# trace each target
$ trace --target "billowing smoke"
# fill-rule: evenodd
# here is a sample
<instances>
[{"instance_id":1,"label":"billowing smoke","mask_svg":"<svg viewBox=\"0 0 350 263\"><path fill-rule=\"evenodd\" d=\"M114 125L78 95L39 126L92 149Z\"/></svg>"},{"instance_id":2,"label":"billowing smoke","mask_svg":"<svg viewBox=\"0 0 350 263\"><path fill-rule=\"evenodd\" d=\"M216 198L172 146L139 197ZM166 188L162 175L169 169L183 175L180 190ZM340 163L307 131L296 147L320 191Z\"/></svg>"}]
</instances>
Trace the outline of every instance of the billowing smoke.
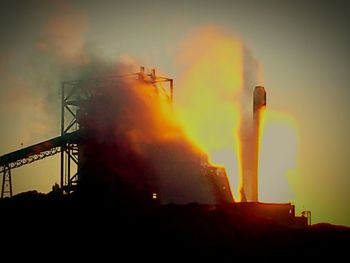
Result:
<instances>
[{"instance_id":1,"label":"billowing smoke","mask_svg":"<svg viewBox=\"0 0 350 263\"><path fill-rule=\"evenodd\" d=\"M186 203L191 202L213 202L214 198L202 168L203 154L190 144L174 120L167 102L159 101L153 86L127 81L122 78L106 86L100 86L85 109L87 119L84 123L86 134L83 150L80 157L82 174L82 184L92 191L91 195L98 195L96 191L105 195L123 194L133 196L154 193L164 202ZM17 45L10 45L6 48L9 52L0 55L0 81L2 92L0 99L1 118L11 124L2 123L2 134L5 139L1 143L1 150L5 153L20 148L22 143L27 146L59 134L60 101L59 96L62 81L93 78L97 75L117 75L133 72L138 69L125 66L113 67L108 63L95 58L87 47L86 38L89 22L85 13L65 1L52 1L38 6L35 19L31 16L26 20L17 25L30 24L30 35L22 35L23 39L12 40ZM36 187L37 182L44 180L36 174L43 174L25 171L27 177L33 183L28 187ZM16 192L27 190L26 186L16 183ZM13 7L14 16L24 20L27 16L21 16ZM49 191L48 184L40 190ZM57 181L57 177L52 176L51 181ZM50 167L50 171L59 169Z\"/></svg>"},{"instance_id":2,"label":"billowing smoke","mask_svg":"<svg viewBox=\"0 0 350 263\"><path fill-rule=\"evenodd\" d=\"M236 35L227 32L218 26L206 25L192 32L180 45L178 54L178 61L182 70L179 80L179 90L176 102L179 106L177 110L182 123L191 139L209 154L210 161L226 168L231 185L231 189L237 200L241 200L244 186L249 187L251 176L253 172L252 128L253 118L253 91L255 86L259 84L258 79L258 63L241 38Z\"/></svg>"},{"instance_id":3,"label":"billowing smoke","mask_svg":"<svg viewBox=\"0 0 350 263\"><path fill-rule=\"evenodd\" d=\"M2 68L0 75L1 94L0 99L0 115L2 122L2 136L7 139L1 141L2 143L0 147L3 153L14 150L22 145L27 145L43 138L47 137L57 127L55 118L51 115L55 113L53 106L55 105L54 94L57 98L57 91L48 88L49 83L45 82L38 86L33 76L29 76L22 74L23 68L19 67L15 69L13 63L13 54L10 54L0 61Z\"/></svg>"},{"instance_id":4,"label":"billowing smoke","mask_svg":"<svg viewBox=\"0 0 350 263\"><path fill-rule=\"evenodd\" d=\"M86 47L85 36L88 26L86 15L82 12L75 9L74 7L63 1L55 2L53 6L54 11L49 12L39 38L36 44L37 48L42 51L51 54L58 62L66 64L68 63L75 64L86 64L89 62L89 58L86 53Z\"/></svg>"},{"instance_id":5,"label":"billowing smoke","mask_svg":"<svg viewBox=\"0 0 350 263\"><path fill-rule=\"evenodd\" d=\"M87 19L83 13L64 1L37 2L27 1L30 3L17 3L7 6L8 15L1 24L0 31L7 38L1 43L0 64L0 116L2 120L2 137L7 139L2 140L0 146L2 154L40 141L49 137L57 136L59 131L59 109L60 105L59 94L61 80L71 79L77 71L77 67L89 61L86 50L85 33L87 29ZM34 16L28 16L29 12L34 12ZM11 21L13 17L17 21ZM18 8L19 4L23 7Z\"/></svg>"},{"instance_id":6,"label":"billowing smoke","mask_svg":"<svg viewBox=\"0 0 350 263\"><path fill-rule=\"evenodd\" d=\"M62 81L76 78L78 69L90 60L86 47L86 40L85 35L88 24L85 14L66 1L7 1L3 7L0 26L0 33L4 38L0 45L0 118L2 122L1 126L0 155L19 149L59 135L60 98L59 94ZM14 182L14 193L25 191L29 189L39 189L46 192L50 190L53 183L58 180L57 160L42 161L40 166L31 165L23 169L16 170ZM48 171L43 179L44 170Z\"/></svg>"},{"instance_id":7,"label":"billowing smoke","mask_svg":"<svg viewBox=\"0 0 350 263\"><path fill-rule=\"evenodd\" d=\"M104 197L127 201L151 200L154 193L164 203L186 203L190 202L211 203L216 202L208 176L204 175L203 161L205 161L204 154L194 147L186 138L182 130L175 120L167 97L161 95L155 86L135 77L117 77L132 72L130 66L120 65L105 71L104 75L112 76L115 80L105 82L95 87L95 80L86 81L83 87L93 92L91 99L83 102L79 114L80 129L82 136L80 155L81 191L87 195Z\"/></svg>"},{"instance_id":8,"label":"billowing smoke","mask_svg":"<svg viewBox=\"0 0 350 263\"><path fill-rule=\"evenodd\" d=\"M259 64L248 47L244 46L243 73L243 86L240 99L240 108L241 118L239 130L240 145L241 167L242 181L240 191L242 201L257 201L257 194L254 186L253 186L258 175L258 165L257 160L258 150L257 145L258 141L257 135L254 131L253 102L253 93L255 86L262 85L259 73Z\"/></svg>"}]
</instances>

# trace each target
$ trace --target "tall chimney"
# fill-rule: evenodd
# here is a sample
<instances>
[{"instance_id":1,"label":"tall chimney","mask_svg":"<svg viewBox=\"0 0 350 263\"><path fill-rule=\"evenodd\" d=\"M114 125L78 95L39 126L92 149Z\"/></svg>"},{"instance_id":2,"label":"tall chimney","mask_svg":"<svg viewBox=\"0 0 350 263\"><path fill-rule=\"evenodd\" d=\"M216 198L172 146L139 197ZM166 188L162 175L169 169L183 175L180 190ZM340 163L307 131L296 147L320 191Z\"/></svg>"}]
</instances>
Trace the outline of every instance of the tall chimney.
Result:
<instances>
[{"instance_id":1,"label":"tall chimney","mask_svg":"<svg viewBox=\"0 0 350 263\"><path fill-rule=\"evenodd\" d=\"M259 152L260 130L260 123L263 112L266 106L266 92L263 86L256 86L254 91L253 106L253 142L252 146L253 148L252 152L253 156L252 161L253 159L253 166L252 164L253 169L251 185L251 200L257 202L258 200L258 168Z\"/></svg>"},{"instance_id":2,"label":"tall chimney","mask_svg":"<svg viewBox=\"0 0 350 263\"><path fill-rule=\"evenodd\" d=\"M265 90L263 86L256 86L253 93L253 115L250 115L249 123L245 123L245 127L241 136L242 158L241 162L242 170L242 189L240 189L241 193L241 202L258 202L258 165L259 143L259 139L260 121L262 112L266 105L266 94Z\"/></svg>"},{"instance_id":3,"label":"tall chimney","mask_svg":"<svg viewBox=\"0 0 350 263\"><path fill-rule=\"evenodd\" d=\"M266 106L266 92L263 86L256 86L254 92L253 110L254 114L255 115L258 111Z\"/></svg>"}]
</instances>

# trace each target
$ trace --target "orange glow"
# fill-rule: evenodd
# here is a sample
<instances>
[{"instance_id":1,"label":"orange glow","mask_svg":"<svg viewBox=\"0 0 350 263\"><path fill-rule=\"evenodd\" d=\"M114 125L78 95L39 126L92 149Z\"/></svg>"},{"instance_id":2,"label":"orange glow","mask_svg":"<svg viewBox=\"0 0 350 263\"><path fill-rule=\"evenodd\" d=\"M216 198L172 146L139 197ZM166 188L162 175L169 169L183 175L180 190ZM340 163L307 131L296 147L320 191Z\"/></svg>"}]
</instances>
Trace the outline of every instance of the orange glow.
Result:
<instances>
[{"instance_id":1,"label":"orange glow","mask_svg":"<svg viewBox=\"0 0 350 263\"><path fill-rule=\"evenodd\" d=\"M148 117L143 120L136 117L139 123L136 125L141 125L145 129L133 129L127 132L129 138L132 142L136 142L133 145L137 151L143 151L136 147L139 147L145 143L150 143L170 141L183 136L183 132L180 126L172 116L171 107L167 99L161 95L159 97L159 91L156 91L156 87L150 84L133 80L130 80L129 84L134 94L142 103L149 112L144 114Z\"/></svg>"},{"instance_id":2,"label":"orange glow","mask_svg":"<svg viewBox=\"0 0 350 263\"><path fill-rule=\"evenodd\" d=\"M205 27L194 33L186 40L181 45L178 56L178 62L182 71L179 79L176 83L175 102L175 108L177 116L190 140L201 149L209 154L209 161L213 164L226 167L232 192L236 200L240 200L239 191L241 181L240 176L239 143L238 133L240 118L239 106L238 102L243 83L243 45L240 40L225 33L214 27Z\"/></svg>"},{"instance_id":3,"label":"orange glow","mask_svg":"<svg viewBox=\"0 0 350 263\"><path fill-rule=\"evenodd\" d=\"M290 187L290 180L298 173L297 166L298 143L299 139L298 137L297 126L294 119L286 113L282 113L266 110L261 120L261 129L259 151L259 166L258 170L259 182L259 200L263 202L279 202L281 203L293 201L293 193Z\"/></svg>"}]
</instances>

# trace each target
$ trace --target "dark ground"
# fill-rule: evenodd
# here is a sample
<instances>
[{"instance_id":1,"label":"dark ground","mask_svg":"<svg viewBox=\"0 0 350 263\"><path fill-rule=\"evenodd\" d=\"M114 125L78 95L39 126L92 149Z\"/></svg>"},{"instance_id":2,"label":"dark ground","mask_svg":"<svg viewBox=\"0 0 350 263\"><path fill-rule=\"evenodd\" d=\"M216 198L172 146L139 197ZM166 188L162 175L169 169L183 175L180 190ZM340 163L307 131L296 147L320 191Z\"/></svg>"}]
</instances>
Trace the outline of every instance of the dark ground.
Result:
<instances>
[{"instance_id":1,"label":"dark ground","mask_svg":"<svg viewBox=\"0 0 350 263\"><path fill-rule=\"evenodd\" d=\"M1 252L11 251L11 257L21 256L37 258L48 252L50 256L45 261L52 259L64 259L70 254L69 259L88 260L97 256L99 261L118 261L127 262L136 260L149 261L186 261L190 258L194 258L198 261L233 262L239 259L248 260L261 259L273 261L328 259L335 260L341 259L348 260L350 250L350 228L324 224L318 224L303 228L294 228L280 225L270 220L253 217L245 217L225 207L216 207L194 204L183 205L133 204L95 200L86 201L76 196L62 196L52 193L45 195L34 191L15 195L12 199L0 199Z\"/></svg>"}]
</instances>

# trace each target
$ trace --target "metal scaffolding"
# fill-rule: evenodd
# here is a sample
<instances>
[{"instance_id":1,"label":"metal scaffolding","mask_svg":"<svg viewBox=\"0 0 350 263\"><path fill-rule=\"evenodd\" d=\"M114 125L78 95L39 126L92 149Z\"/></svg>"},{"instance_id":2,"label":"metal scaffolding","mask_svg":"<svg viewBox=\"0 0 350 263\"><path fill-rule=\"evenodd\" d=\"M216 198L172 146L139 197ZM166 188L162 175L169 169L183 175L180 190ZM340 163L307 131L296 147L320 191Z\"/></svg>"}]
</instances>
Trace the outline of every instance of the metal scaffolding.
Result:
<instances>
[{"instance_id":1,"label":"metal scaffolding","mask_svg":"<svg viewBox=\"0 0 350 263\"><path fill-rule=\"evenodd\" d=\"M11 170L9 165L5 165L4 167L3 165L3 178L2 183L1 198L8 197L12 197L12 185Z\"/></svg>"},{"instance_id":2,"label":"metal scaffolding","mask_svg":"<svg viewBox=\"0 0 350 263\"><path fill-rule=\"evenodd\" d=\"M72 132L78 132L80 128L79 117L84 114L84 105L87 105L91 99L99 89L99 87L104 87L109 85L113 85L122 78L131 78L142 81L146 83L154 86L156 91L164 96L172 106L173 98L173 79L157 76L154 68L148 75L145 71L145 67L141 67L139 72L126 75L116 76L107 76L98 78L82 80L66 81L62 83L61 96L61 137ZM80 178L79 167L79 140L73 142L71 141L62 146L61 154L60 173L60 186L62 191L66 193L73 192ZM163 87L162 83L167 83L168 87Z\"/></svg>"}]
</instances>

